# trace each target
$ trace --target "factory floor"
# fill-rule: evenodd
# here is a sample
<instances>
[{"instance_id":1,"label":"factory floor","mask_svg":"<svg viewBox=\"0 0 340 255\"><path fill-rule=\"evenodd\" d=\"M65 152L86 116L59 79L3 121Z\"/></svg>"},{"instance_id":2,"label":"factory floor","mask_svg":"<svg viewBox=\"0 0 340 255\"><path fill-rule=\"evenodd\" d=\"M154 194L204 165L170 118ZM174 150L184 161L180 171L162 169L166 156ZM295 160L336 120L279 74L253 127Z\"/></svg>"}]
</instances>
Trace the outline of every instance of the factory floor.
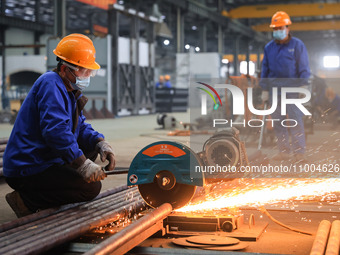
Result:
<instances>
[{"instance_id":1,"label":"factory floor","mask_svg":"<svg viewBox=\"0 0 340 255\"><path fill-rule=\"evenodd\" d=\"M128 167L136 154L145 146L153 142L164 140L177 141L189 145L189 136L168 136L169 131L160 128L156 121L157 115L147 115L143 116L123 117L119 118L100 120L88 120L94 128L105 135L106 139L113 145L116 156L117 167ZM255 214L257 224L259 222L270 223L256 242L251 243L245 252L255 252L279 254L309 254L313 241L315 236L309 236L287 230L277 225L268 218L257 211L251 211L253 209L245 208L244 213L247 218L251 213ZM277 205L271 213L274 217L288 225L315 233L320 222L324 219L332 221L340 219L340 197L336 194L329 203L322 201L311 201L301 204L299 208L290 210L291 205L286 203ZM329 125L321 125L314 129L314 134L308 135L307 144L307 160L318 160L325 163L325 159L334 161L339 154L340 144L340 133ZM17 218L5 200L5 195L13 190L4 182L4 177L0 177L0 224ZM126 175L108 176L103 182L103 190L126 184ZM258 135L249 140L247 137L246 149L249 154L257 150ZM10 124L0 124L0 137L9 137L12 127ZM266 154L270 157L276 153L277 149L275 145L263 146L262 152ZM172 114L178 121L187 122L191 121L188 113L174 113ZM97 159L98 165L102 163Z\"/></svg>"}]
</instances>

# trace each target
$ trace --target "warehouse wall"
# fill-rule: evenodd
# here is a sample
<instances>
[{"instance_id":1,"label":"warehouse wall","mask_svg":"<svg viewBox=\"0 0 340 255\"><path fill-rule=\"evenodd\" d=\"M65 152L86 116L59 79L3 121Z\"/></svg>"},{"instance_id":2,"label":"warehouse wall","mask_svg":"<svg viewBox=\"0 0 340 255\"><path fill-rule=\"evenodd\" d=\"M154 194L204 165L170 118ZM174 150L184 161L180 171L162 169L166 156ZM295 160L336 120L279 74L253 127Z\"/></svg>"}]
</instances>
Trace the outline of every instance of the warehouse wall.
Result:
<instances>
[{"instance_id":1,"label":"warehouse wall","mask_svg":"<svg viewBox=\"0 0 340 255\"><path fill-rule=\"evenodd\" d=\"M34 33L35 32L26 30L15 28L10 28L5 30L5 41L6 45L13 45L24 44L31 45L35 44L34 37ZM6 51L6 56L15 55L33 55L34 53L34 48L7 48ZM42 44L46 45L47 41L47 39L52 35L46 34L42 34L39 39L39 43ZM46 47L41 47L40 50L40 54L42 55L46 55Z\"/></svg>"}]
</instances>

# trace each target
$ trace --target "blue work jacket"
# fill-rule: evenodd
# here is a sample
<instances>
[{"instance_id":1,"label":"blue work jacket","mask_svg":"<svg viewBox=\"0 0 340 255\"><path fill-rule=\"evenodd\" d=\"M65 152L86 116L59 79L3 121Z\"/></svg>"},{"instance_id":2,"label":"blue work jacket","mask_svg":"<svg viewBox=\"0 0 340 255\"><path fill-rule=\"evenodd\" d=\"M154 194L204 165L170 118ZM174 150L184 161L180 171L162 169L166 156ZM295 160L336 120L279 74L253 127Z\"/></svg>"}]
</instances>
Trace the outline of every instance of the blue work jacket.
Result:
<instances>
[{"instance_id":1,"label":"blue work jacket","mask_svg":"<svg viewBox=\"0 0 340 255\"><path fill-rule=\"evenodd\" d=\"M310 76L310 70L307 50L303 42L299 39L291 36L290 39L287 43L281 44L278 43L274 40L270 41L264 48L264 55L262 64L260 86L265 90L271 91L271 87L296 87L306 85L308 84L308 79Z\"/></svg>"},{"instance_id":2,"label":"blue work jacket","mask_svg":"<svg viewBox=\"0 0 340 255\"><path fill-rule=\"evenodd\" d=\"M82 156L83 152L80 147L93 151L99 138L104 138L104 136L93 129L90 124L86 123L82 111L79 115L77 128L72 133L73 123L73 116L75 115L77 100L73 92L68 92L60 76L54 72L46 72L37 79L23 103L20 109L3 156L3 168L4 176L9 177L17 177L33 175L41 172L54 164L67 164Z\"/></svg>"}]
</instances>

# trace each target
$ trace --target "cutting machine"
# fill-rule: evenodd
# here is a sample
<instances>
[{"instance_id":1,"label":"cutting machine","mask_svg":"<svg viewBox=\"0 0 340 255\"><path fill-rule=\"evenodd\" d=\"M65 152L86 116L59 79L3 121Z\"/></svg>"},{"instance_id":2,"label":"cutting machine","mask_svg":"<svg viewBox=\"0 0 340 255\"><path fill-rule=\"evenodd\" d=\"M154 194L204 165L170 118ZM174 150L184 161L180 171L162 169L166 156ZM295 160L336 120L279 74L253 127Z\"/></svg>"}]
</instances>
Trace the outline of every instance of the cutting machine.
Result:
<instances>
[{"instance_id":1,"label":"cutting machine","mask_svg":"<svg viewBox=\"0 0 340 255\"><path fill-rule=\"evenodd\" d=\"M191 200L195 193L197 186L204 186L205 182L207 178L202 171L196 171L207 165L211 165L216 164L237 166L248 161L243 159L246 155L241 142L238 139L238 131L234 129L230 129L217 133L207 140L203 147L203 152L196 153L188 147L180 143L168 141L161 141L153 143L145 147L136 155L131 164L128 173L128 186L137 185L142 198L152 207L157 207L164 203L170 203L174 209L182 207Z\"/></svg>"}]
</instances>

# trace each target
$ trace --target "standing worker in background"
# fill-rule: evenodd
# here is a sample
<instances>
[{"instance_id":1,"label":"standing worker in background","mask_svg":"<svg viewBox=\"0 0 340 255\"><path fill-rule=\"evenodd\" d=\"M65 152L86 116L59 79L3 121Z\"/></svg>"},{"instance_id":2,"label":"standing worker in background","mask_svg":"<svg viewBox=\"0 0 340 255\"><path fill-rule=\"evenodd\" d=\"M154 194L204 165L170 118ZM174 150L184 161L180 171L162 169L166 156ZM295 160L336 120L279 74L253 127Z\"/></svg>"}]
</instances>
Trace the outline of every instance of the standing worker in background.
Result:
<instances>
[{"instance_id":1,"label":"standing worker in background","mask_svg":"<svg viewBox=\"0 0 340 255\"><path fill-rule=\"evenodd\" d=\"M280 87L295 87L308 85L308 79L310 76L310 70L307 50L303 42L297 38L291 36L289 27L292 23L288 14L280 10L273 15L270 26L273 30L273 35L274 39L267 44L264 49L264 56L262 65L260 85L263 90L261 99L265 102L269 101L273 87L277 87L279 97L281 96ZM287 160L291 158L291 152L294 156L295 163L304 161L305 146L306 148L303 118L303 114L295 105L287 104L287 116L281 116L281 105L279 103L275 112L272 114L272 118L280 120L275 122L274 127L278 142L279 153L272 160ZM297 120L297 126L289 128L280 125L280 121L287 118ZM288 95L292 98L295 98L299 95ZM289 133L292 139L292 144L290 144ZM279 99L278 102L282 101Z\"/></svg>"},{"instance_id":2,"label":"standing worker in background","mask_svg":"<svg viewBox=\"0 0 340 255\"><path fill-rule=\"evenodd\" d=\"M115 165L114 153L111 146L104 140L104 136L93 129L90 124L86 123L82 111L88 99L80 92L89 86L90 80L100 67L95 61L95 49L93 43L87 36L80 34L71 34L61 40L53 52L57 57L58 64L55 70L46 72L37 79L23 103L16 120L4 154L4 164L3 168L6 181L15 191L6 195L6 200L19 218L42 209L58 206L65 204L91 200L97 196L101 189L101 182L106 176L102 168L94 162L99 152L102 161L109 160L106 170L113 170Z\"/></svg>"},{"instance_id":3,"label":"standing worker in background","mask_svg":"<svg viewBox=\"0 0 340 255\"><path fill-rule=\"evenodd\" d=\"M165 76L161 75L160 74L158 82L156 82L156 88L163 88L164 86L164 77Z\"/></svg>"},{"instance_id":4,"label":"standing worker in background","mask_svg":"<svg viewBox=\"0 0 340 255\"><path fill-rule=\"evenodd\" d=\"M171 88L172 86L170 80L171 79L170 75L165 75L164 78L165 78L165 82L164 86L167 88Z\"/></svg>"}]
</instances>

